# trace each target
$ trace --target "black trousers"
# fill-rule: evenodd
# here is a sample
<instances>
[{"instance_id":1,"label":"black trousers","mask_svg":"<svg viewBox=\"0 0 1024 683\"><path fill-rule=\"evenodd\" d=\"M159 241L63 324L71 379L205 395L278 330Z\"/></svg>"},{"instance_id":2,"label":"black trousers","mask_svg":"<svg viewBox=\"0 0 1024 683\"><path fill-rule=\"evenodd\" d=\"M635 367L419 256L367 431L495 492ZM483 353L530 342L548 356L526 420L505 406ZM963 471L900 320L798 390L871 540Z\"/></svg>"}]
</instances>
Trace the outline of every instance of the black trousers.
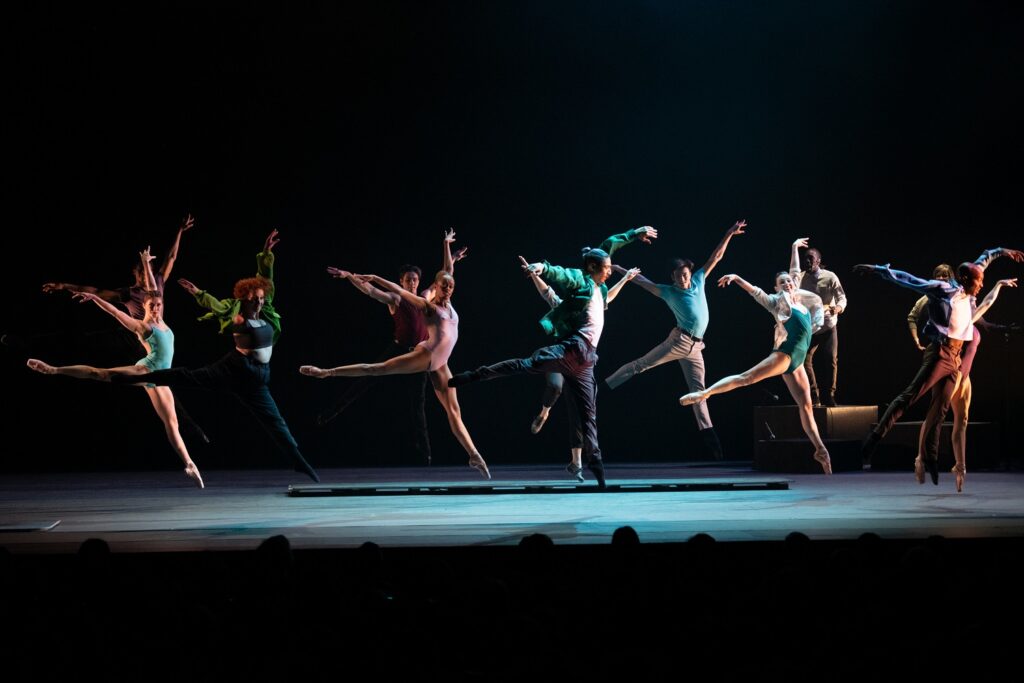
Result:
<instances>
[{"instance_id":1,"label":"black trousers","mask_svg":"<svg viewBox=\"0 0 1024 683\"><path fill-rule=\"evenodd\" d=\"M236 350L232 351L219 360L206 366L194 369L179 367L155 371L144 376L145 381L153 384L174 387L195 387L232 393L243 404L256 419L278 449L295 461L297 470L314 476L313 470L301 454L297 444L269 391L270 366L256 361ZM112 383L138 383L141 377L137 376L113 376Z\"/></svg>"},{"instance_id":2,"label":"black trousers","mask_svg":"<svg viewBox=\"0 0 1024 683\"><path fill-rule=\"evenodd\" d=\"M523 374L536 374L557 373L562 376L565 396L569 404L572 447L581 447L588 462L602 460L597 434L596 405L597 386L593 370L598 357L595 349L582 337L574 335L553 345L538 349L528 358L507 360L493 365L481 367L473 373L477 379L484 380Z\"/></svg>"},{"instance_id":3,"label":"black trousers","mask_svg":"<svg viewBox=\"0 0 1024 683\"><path fill-rule=\"evenodd\" d=\"M810 345L804 363L804 367L808 377L811 396L816 403L820 397L819 388L814 369L814 360L816 353L819 349L829 359L831 372L831 382L828 395L834 399L837 390L838 358L838 341L837 326L828 330L822 331L812 336Z\"/></svg>"},{"instance_id":4,"label":"black trousers","mask_svg":"<svg viewBox=\"0 0 1024 683\"><path fill-rule=\"evenodd\" d=\"M431 449L425 413L425 391L429 373L423 372L406 375L388 375L386 380L396 388L402 406L409 418L405 431L405 435L419 463L431 463ZM318 416L318 423L323 424L329 422L337 417L369 389L386 376L365 376L352 381L334 404ZM393 341L375 361L379 363L411 351L411 347L404 347Z\"/></svg>"},{"instance_id":5,"label":"black trousers","mask_svg":"<svg viewBox=\"0 0 1024 683\"><path fill-rule=\"evenodd\" d=\"M905 411L927 393L932 392L931 401L925 423L924 451L923 458L933 461L937 459L941 426L950 405L951 396L956 385L960 364L960 343L955 341L945 343L931 342L922 356L922 364L910 385L899 394L889 405L874 432L883 438Z\"/></svg>"}]
</instances>

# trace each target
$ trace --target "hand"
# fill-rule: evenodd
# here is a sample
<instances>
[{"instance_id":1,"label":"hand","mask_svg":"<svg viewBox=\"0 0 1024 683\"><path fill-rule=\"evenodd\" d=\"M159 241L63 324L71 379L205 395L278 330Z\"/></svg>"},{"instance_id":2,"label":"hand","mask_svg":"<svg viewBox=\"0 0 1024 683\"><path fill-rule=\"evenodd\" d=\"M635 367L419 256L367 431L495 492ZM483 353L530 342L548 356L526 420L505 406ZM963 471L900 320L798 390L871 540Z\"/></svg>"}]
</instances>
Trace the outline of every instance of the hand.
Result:
<instances>
[{"instance_id":1,"label":"hand","mask_svg":"<svg viewBox=\"0 0 1024 683\"><path fill-rule=\"evenodd\" d=\"M101 301L100 297L90 292L79 291L72 294L73 298L78 300L83 303L90 301Z\"/></svg>"},{"instance_id":2,"label":"hand","mask_svg":"<svg viewBox=\"0 0 1024 683\"><path fill-rule=\"evenodd\" d=\"M922 352L926 350L926 347L921 344L920 342L915 340L915 345L919 351L923 351Z\"/></svg>"},{"instance_id":3,"label":"hand","mask_svg":"<svg viewBox=\"0 0 1024 683\"><path fill-rule=\"evenodd\" d=\"M1017 287L1017 278L1011 278L1007 279L1000 280L996 283L996 287L1010 287L1014 288Z\"/></svg>"},{"instance_id":4,"label":"hand","mask_svg":"<svg viewBox=\"0 0 1024 683\"><path fill-rule=\"evenodd\" d=\"M325 378L330 376L329 371L312 365L304 365L299 368L299 372L304 375L320 379Z\"/></svg>"},{"instance_id":5,"label":"hand","mask_svg":"<svg viewBox=\"0 0 1024 683\"><path fill-rule=\"evenodd\" d=\"M270 252L280 241L277 237L278 233L278 229L273 229L271 233L267 237L265 241L264 248L264 252Z\"/></svg>"},{"instance_id":6,"label":"hand","mask_svg":"<svg viewBox=\"0 0 1024 683\"><path fill-rule=\"evenodd\" d=\"M852 269L854 273L862 275L873 273L875 270L875 266L868 264L858 264L854 265Z\"/></svg>"},{"instance_id":7,"label":"hand","mask_svg":"<svg viewBox=\"0 0 1024 683\"><path fill-rule=\"evenodd\" d=\"M198 287L186 279L182 278L177 281L179 285L183 287L189 294L194 295L200 291Z\"/></svg>"},{"instance_id":8,"label":"hand","mask_svg":"<svg viewBox=\"0 0 1024 683\"><path fill-rule=\"evenodd\" d=\"M809 238L805 237L803 238L799 238L793 242L793 248L808 248Z\"/></svg>"},{"instance_id":9,"label":"hand","mask_svg":"<svg viewBox=\"0 0 1024 683\"><path fill-rule=\"evenodd\" d=\"M147 263L153 261L156 257L150 253L151 246L147 246L143 251L139 253L140 257L143 261Z\"/></svg>"},{"instance_id":10,"label":"hand","mask_svg":"<svg viewBox=\"0 0 1024 683\"><path fill-rule=\"evenodd\" d=\"M468 251L468 247L463 247L458 250L452 255L452 260L453 264L461 260L466 257Z\"/></svg>"},{"instance_id":11,"label":"hand","mask_svg":"<svg viewBox=\"0 0 1024 683\"><path fill-rule=\"evenodd\" d=\"M179 227L179 231L184 232L194 227L194 218L191 214L187 214L187 216L183 219L181 224Z\"/></svg>"},{"instance_id":12,"label":"hand","mask_svg":"<svg viewBox=\"0 0 1024 683\"><path fill-rule=\"evenodd\" d=\"M654 228L650 226L642 226L636 229L636 236L642 243L651 244L651 240L658 238L658 231Z\"/></svg>"},{"instance_id":13,"label":"hand","mask_svg":"<svg viewBox=\"0 0 1024 683\"><path fill-rule=\"evenodd\" d=\"M627 282L631 280L637 276L641 271L639 267L634 267L625 272L622 279Z\"/></svg>"},{"instance_id":14,"label":"hand","mask_svg":"<svg viewBox=\"0 0 1024 683\"><path fill-rule=\"evenodd\" d=\"M521 269L526 277L535 277L537 274L531 269L531 265L525 259L525 258L520 255L517 257L519 260Z\"/></svg>"},{"instance_id":15,"label":"hand","mask_svg":"<svg viewBox=\"0 0 1024 683\"><path fill-rule=\"evenodd\" d=\"M445 231L444 238L445 243L453 243L455 240L455 232L453 228L449 228L449 229Z\"/></svg>"},{"instance_id":16,"label":"hand","mask_svg":"<svg viewBox=\"0 0 1024 683\"><path fill-rule=\"evenodd\" d=\"M729 235L745 234L743 228L747 227L746 219L741 219L732 225L727 232L728 236Z\"/></svg>"},{"instance_id":17,"label":"hand","mask_svg":"<svg viewBox=\"0 0 1024 683\"><path fill-rule=\"evenodd\" d=\"M1014 334L1019 333L1023 330L1021 323L1016 322L1006 325L1005 334Z\"/></svg>"},{"instance_id":18,"label":"hand","mask_svg":"<svg viewBox=\"0 0 1024 683\"><path fill-rule=\"evenodd\" d=\"M340 279L346 279L350 277L351 273L347 271L334 267L328 267L327 271L332 277Z\"/></svg>"},{"instance_id":19,"label":"hand","mask_svg":"<svg viewBox=\"0 0 1024 683\"><path fill-rule=\"evenodd\" d=\"M740 277L734 274L729 274L721 277L718 281L718 286L723 288L734 283Z\"/></svg>"},{"instance_id":20,"label":"hand","mask_svg":"<svg viewBox=\"0 0 1024 683\"><path fill-rule=\"evenodd\" d=\"M45 293L52 293L57 291L61 291L65 289L64 283L56 282L49 282L42 285L42 291Z\"/></svg>"},{"instance_id":21,"label":"hand","mask_svg":"<svg viewBox=\"0 0 1024 683\"><path fill-rule=\"evenodd\" d=\"M1024 251L1013 249L1009 249L1003 248L1003 254L1009 258L1017 262L1021 262L1024 261Z\"/></svg>"},{"instance_id":22,"label":"hand","mask_svg":"<svg viewBox=\"0 0 1024 683\"><path fill-rule=\"evenodd\" d=\"M545 268L544 263L527 263L523 269L531 276L535 276L540 277L544 272ZM523 259L524 264L526 259ZM522 259L521 255L519 259Z\"/></svg>"}]
</instances>

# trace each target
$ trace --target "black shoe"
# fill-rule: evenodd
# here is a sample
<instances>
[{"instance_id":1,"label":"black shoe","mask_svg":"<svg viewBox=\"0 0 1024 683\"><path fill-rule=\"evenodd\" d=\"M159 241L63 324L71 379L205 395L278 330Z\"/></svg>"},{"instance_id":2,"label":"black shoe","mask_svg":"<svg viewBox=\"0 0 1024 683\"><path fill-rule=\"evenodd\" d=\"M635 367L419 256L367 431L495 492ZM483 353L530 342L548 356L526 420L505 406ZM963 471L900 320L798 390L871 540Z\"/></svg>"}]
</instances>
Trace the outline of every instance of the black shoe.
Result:
<instances>
[{"instance_id":1,"label":"black shoe","mask_svg":"<svg viewBox=\"0 0 1024 683\"><path fill-rule=\"evenodd\" d=\"M479 379L479 374L475 371L465 371L467 372L455 373L448 381L448 387L453 388L464 385Z\"/></svg>"},{"instance_id":2,"label":"black shoe","mask_svg":"<svg viewBox=\"0 0 1024 683\"><path fill-rule=\"evenodd\" d=\"M716 461L720 461L724 459L724 455L720 441L713 427L709 427L700 431L705 447L711 455Z\"/></svg>"},{"instance_id":3,"label":"black shoe","mask_svg":"<svg viewBox=\"0 0 1024 683\"><path fill-rule=\"evenodd\" d=\"M604 474L603 461L601 460L591 460L588 464L588 468L592 473L596 479L598 488L603 490L607 488Z\"/></svg>"},{"instance_id":4,"label":"black shoe","mask_svg":"<svg viewBox=\"0 0 1024 683\"><path fill-rule=\"evenodd\" d=\"M585 481L584 477L582 473L583 469L582 466L578 466L570 462L565 469L577 482L581 483Z\"/></svg>"},{"instance_id":5,"label":"black shoe","mask_svg":"<svg viewBox=\"0 0 1024 683\"><path fill-rule=\"evenodd\" d=\"M926 469L930 475L933 484L938 486L939 480L938 464L937 459L923 459Z\"/></svg>"},{"instance_id":6,"label":"black shoe","mask_svg":"<svg viewBox=\"0 0 1024 683\"><path fill-rule=\"evenodd\" d=\"M838 407L834 397L829 395L824 401L824 406L829 407Z\"/></svg>"},{"instance_id":7,"label":"black shoe","mask_svg":"<svg viewBox=\"0 0 1024 683\"><path fill-rule=\"evenodd\" d=\"M882 437L877 432L871 431L864 439L861 446L861 454L864 462L870 462L873 455Z\"/></svg>"}]
</instances>

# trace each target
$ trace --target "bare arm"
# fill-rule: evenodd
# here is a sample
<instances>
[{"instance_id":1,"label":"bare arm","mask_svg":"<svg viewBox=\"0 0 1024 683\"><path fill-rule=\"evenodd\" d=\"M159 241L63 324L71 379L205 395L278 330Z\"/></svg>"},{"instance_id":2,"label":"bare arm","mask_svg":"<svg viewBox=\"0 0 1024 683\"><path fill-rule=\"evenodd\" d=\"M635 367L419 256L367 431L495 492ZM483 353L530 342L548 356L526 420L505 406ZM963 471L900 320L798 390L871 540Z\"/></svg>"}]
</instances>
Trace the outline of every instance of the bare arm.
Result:
<instances>
[{"instance_id":1,"label":"bare arm","mask_svg":"<svg viewBox=\"0 0 1024 683\"><path fill-rule=\"evenodd\" d=\"M984 314L995 302L999 294L999 290L1003 287L1017 287L1017 278L999 280L993 287L981 303L977 307L972 318L972 322L977 322Z\"/></svg>"},{"instance_id":2,"label":"bare arm","mask_svg":"<svg viewBox=\"0 0 1024 683\"><path fill-rule=\"evenodd\" d=\"M610 305L626 283L635 278L640 272L639 268L632 268L623 275L623 276L608 292L606 303Z\"/></svg>"},{"instance_id":3,"label":"bare arm","mask_svg":"<svg viewBox=\"0 0 1024 683\"><path fill-rule=\"evenodd\" d=\"M361 275L351 274L349 279L360 279L373 284L381 288L397 295L404 299L416 307L426 312L433 306L427 299L409 292L396 283L387 280L376 275Z\"/></svg>"},{"instance_id":4,"label":"bare arm","mask_svg":"<svg viewBox=\"0 0 1024 683\"><path fill-rule=\"evenodd\" d=\"M103 310L112 316L127 329L141 336L148 330L147 326L139 320L133 318L95 294L87 292L75 292L74 297L82 302L91 301L95 303Z\"/></svg>"},{"instance_id":5,"label":"bare arm","mask_svg":"<svg viewBox=\"0 0 1024 683\"><path fill-rule=\"evenodd\" d=\"M442 269L449 274L453 274L454 270L454 263L466 257L468 251L468 247L463 247L457 250L453 255L451 251L451 245L455 240L455 233L454 229L449 229L445 234L443 242L443 260Z\"/></svg>"},{"instance_id":6,"label":"bare arm","mask_svg":"<svg viewBox=\"0 0 1024 683\"><path fill-rule=\"evenodd\" d=\"M799 248L808 248L809 238L799 238L793 242L792 247L791 258L789 270L791 277L795 270L798 274L800 270L799 255ZM796 275L793 279L798 280L800 276ZM801 284L798 281L797 285Z\"/></svg>"},{"instance_id":7,"label":"bare arm","mask_svg":"<svg viewBox=\"0 0 1024 683\"><path fill-rule=\"evenodd\" d=\"M710 256L702 268L705 273L705 277L709 275L711 271L719 262L723 258L731 238L735 235L744 234L744 229L747 225L746 220L742 219L737 221L728 229L720 242Z\"/></svg>"},{"instance_id":8,"label":"bare arm","mask_svg":"<svg viewBox=\"0 0 1024 683\"><path fill-rule=\"evenodd\" d=\"M368 282L356 277L352 277L352 273L333 267L328 267L327 271L332 277L340 279L346 279L359 291L377 301L392 307L397 307L401 301L401 297L397 294L390 292L386 292L372 286Z\"/></svg>"},{"instance_id":9,"label":"bare arm","mask_svg":"<svg viewBox=\"0 0 1024 683\"><path fill-rule=\"evenodd\" d=\"M146 291L155 291L157 286L151 263L154 257L150 254L150 247L147 246L145 250L139 253L143 277L143 281Z\"/></svg>"},{"instance_id":10,"label":"bare arm","mask_svg":"<svg viewBox=\"0 0 1024 683\"><path fill-rule=\"evenodd\" d=\"M638 285L656 297L662 298L661 291L656 283L651 281L639 273L639 269L637 269L637 274L631 280L633 283ZM612 268L617 274L624 275L629 271L623 267L613 263Z\"/></svg>"},{"instance_id":11,"label":"bare arm","mask_svg":"<svg viewBox=\"0 0 1024 683\"><path fill-rule=\"evenodd\" d=\"M161 269L161 274L164 281L169 279L178 254L182 234L194 226L194 219L189 213L179 228L174 241L165 259Z\"/></svg>"},{"instance_id":12,"label":"bare arm","mask_svg":"<svg viewBox=\"0 0 1024 683\"><path fill-rule=\"evenodd\" d=\"M95 287L62 282L48 282L43 284L42 289L43 293L52 293L58 291L67 291L73 294L80 292L93 294L106 301L111 302L120 302L121 296L119 292L115 290L103 289Z\"/></svg>"}]
</instances>

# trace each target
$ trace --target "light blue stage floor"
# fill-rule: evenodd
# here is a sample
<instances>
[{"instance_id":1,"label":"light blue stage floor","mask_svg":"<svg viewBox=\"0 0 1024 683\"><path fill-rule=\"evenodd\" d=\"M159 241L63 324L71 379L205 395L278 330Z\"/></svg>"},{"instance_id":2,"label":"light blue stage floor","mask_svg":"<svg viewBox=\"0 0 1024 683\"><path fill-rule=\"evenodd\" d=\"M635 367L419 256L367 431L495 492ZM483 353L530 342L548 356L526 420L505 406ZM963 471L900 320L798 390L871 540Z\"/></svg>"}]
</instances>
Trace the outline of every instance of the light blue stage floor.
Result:
<instances>
[{"instance_id":1,"label":"light blue stage floor","mask_svg":"<svg viewBox=\"0 0 1024 683\"><path fill-rule=\"evenodd\" d=\"M0 478L0 545L16 553L73 552L85 538L102 537L119 552L251 549L271 534L285 534L296 548L352 547L371 540L386 547L514 544L527 534L543 532L560 544L607 543L616 527L631 524L645 542L681 542L702 531L722 541L779 540L792 531L802 531L814 539L849 539L869 530L890 538L1024 536L1024 472L969 472L964 494L955 494L953 476L943 472L939 486L916 484L911 473L856 472L833 475L776 475L752 471L749 467L638 465L609 468L609 483L672 481L788 482L788 490L679 491L545 494L296 497L287 495L289 485L306 486L309 480L289 471L205 471L207 489L200 491L178 472L8 475ZM354 485L419 483L484 484L468 467L416 469L321 469L322 482ZM494 483L511 485L542 482L569 484L559 465L493 468Z\"/></svg>"}]
</instances>

